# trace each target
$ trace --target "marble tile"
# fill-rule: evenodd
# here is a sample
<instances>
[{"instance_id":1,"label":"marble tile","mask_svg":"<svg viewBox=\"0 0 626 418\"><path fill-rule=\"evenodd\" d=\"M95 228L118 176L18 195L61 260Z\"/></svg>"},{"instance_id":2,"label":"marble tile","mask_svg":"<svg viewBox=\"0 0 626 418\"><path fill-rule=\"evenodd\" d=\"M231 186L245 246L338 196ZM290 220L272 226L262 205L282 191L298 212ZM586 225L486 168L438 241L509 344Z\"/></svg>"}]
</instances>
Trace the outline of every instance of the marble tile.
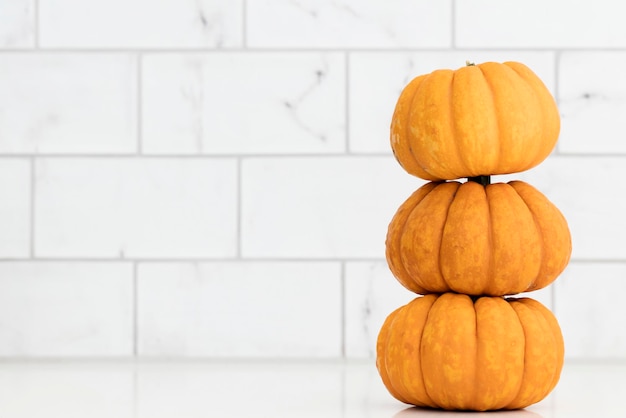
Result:
<instances>
[{"instance_id":1,"label":"marble tile","mask_svg":"<svg viewBox=\"0 0 626 418\"><path fill-rule=\"evenodd\" d=\"M36 201L35 226L36 255L42 257L152 258L231 257L236 255L237 179L236 161L230 159L209 160L193 159L177 159L83 158L79 159L59 158L38 159L36 167Z\"/></svg>"},{"instance_id":2,"label":"marble tile","mask_svg":"<svg viewBox=\"0 0 626 418\"><path fill-rule=\"evenodd\" d=\"M397 0L391 3L372 0L254 0L247 3L247 46L278 48L388 48L401 47L426 48L431 47L442 48L451 46L451 28L452 16L450 0L431 2L424 0Z\"/></svg>"},{"instance_id":3,"label":"marble tile","mask_svg":"<svg viewBox=\"0 0 626 418\"><path fill-rule=\"evenodd\" d=\"M29 161L21 159L0 159L0 194L2 198L0 202L0 257L15 258L28 257L30 253L30 237L31 227L30 223L31 201L30 192L31 166Z\"/></svg>"},{"instance_id":4,"label":"marble tile","mask_svg":"<svg viewBox=\"0 0 626 418\"><path fill-rule=\"evenodd\" d=\"M614 263L579 263L575 262L570 264L560 279L556 281L555 309L565 340L567 358L586 359L617 359L626 360L626 305L615 299L626 292L626 262Z\"/></svg>"},{"instance_id":5,"label":"marble tile","mask_svg":"<svg viewBox=\"0 0 626 418\"><path fill-rule=\"evenodd\" d=\"M137 150L137 65L136 58L129 54L90 53L86 54L44 53L13 53L0 55L0 124L2 131L0 138L0 153L128 153Z\"/></svg>"},{"instance_id":6,"label":"marble tile","mask_svg":"<svg viewBox=\"0 0 626 418\"><path fill-rule=\"evenodd\" d=\"M127 263L45 262L0 262L0 357L43 357L128 356L132 354L132 265Z\"/></svg>"},{"instance_id":7,"label":"marble tile","mask_svg":"<svg viewBox=\"0 0 626 418\"><path fill-rule=\"evenodd\" d=\"M626 157L616 157L564 156L552 155L540 165L528 171L511 175L494 177L492 182L518 179L526 181L534 186L556 205L567 219L572 237L572 258L580 260L623 260L626 253L626 242L623 238L626 234L626 196L615 191L619 188L618 182L626 176Z\"/></svg>"},{"instance_id":8,"label":"marble tile","mask_svg":"<svg viewBox=\"0 0 626 418\"><path fill-rule=\"evenodd\" d=\"M626 4L612 0L599 0L594 2L592 8L588 2L579 1L574 2L531 0L523 2L495 2L488 0L463 0L455 3L455 46L465 48L587 48L622 47L626 46L626 30L622 17L626 11Z\"/></svg>"},{"instance_id":9,"label":"marble tile","mask_svg":"<svg viewBox=\"0 0 626 418\"><path fill-rule=\"evenodd\" d=\"M562 118L562 127L558 151L569 153L589 154L602 153L626 153L626 141L623 140L626 135L626 82L622 69L626 64L626 52L598 52L564 52L560 55L559 68L559 105Z\"/></svg>"},{"instance_id":10,"label":"marble tile","mask_svg":"<svg viewBox=\"0 0 626 418\"><path fill-rule=\"evenodd\" d=\"M79 0L39 0L40 45L44 47L81 48L224 48L243 46L243 0L111 0L104 2L87 2Z\"/></svg>"},{"instance_id":11,"label":"marble tile","mask_svg":"<svg viewBox=\"0 0 626 418\"><path fill-rule=\"evenodd\" d=\"M478 63L489 61L517 61L522 62L531 68L554 94L555 88L554 52L504 51L470 51L376 52L354 52L349 54L349 147L351 151L370 153L391 153L389 142L389 133L392 115L398 98L403 88L415 77L442 68L457 69L465 65L466 60Z\"/></svg>"},{"instance_id":12,"label":"marble tile","mask_svg":"<svg viewBox=\"0 0 626 418\"><path fill-rule=\"evenodd\" d=\"M7 2L3 2L0 17L0 49L23 48L35 47L35 0L12 0Z\"/></svg>"},{"instance_id":13,"label":"marble tile","mask_svg":"<svg viewBox=\"0 0 626 418\"><path fill-rule=\"evenodd\" d=\"M206 54L152 54L143 58L143 150L148 153L221 154L240 153L336 153L345 151L345 58L341 53L236 53Z\"/></svg>"},{"instance_id":14,"label":"marble tile","mask_svg":"<svg viewBox=\"0 0 626 418\"><path fill-rule=\"evenodd\" d=\"M345 350L347 358L375 358L376 342L380 329L385 319L391 312L413 300L417 295L406 289L396 280L389 270L386 261L378 262L347 262L345 269L345 327L346 331L345 342Z\"/></svg>"},{"instance_id":15,"label":"marble tile","mask_svg":"<svg viewBox=\"0 0 626 418\"><path fill-rule=\"evenodd\" d=\"M290 158L248 158L242 162L242 256L247 257L329 258L384 258L384 243L388 225L400 204L424 182L406 174L392 157L296 157Z\"/></svg>"},{"instance_id":16,"label":"marble tile","mask_svg":"<svg viewBox=\"0 0 626 418\"><path fill-rule=\"evenodd\" d=\"M139 267L138 302L139 356L183 357L241 357L248 358L339 357L341 352L341 300L340 267L338 263L217 262L213 263L142 263Z\"/></svg>"}]
</instances>

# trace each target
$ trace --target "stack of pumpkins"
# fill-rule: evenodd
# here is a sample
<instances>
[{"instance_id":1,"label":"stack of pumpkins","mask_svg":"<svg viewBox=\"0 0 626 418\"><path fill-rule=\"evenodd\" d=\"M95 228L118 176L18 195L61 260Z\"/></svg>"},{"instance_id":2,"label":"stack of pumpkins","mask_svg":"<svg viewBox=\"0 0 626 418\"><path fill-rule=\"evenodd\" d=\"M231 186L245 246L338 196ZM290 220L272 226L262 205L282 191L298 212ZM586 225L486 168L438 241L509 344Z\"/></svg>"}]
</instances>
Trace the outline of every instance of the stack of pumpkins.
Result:
<instances>
[{"instance_id":1,"label":"stack of pumpkins","mask_svg":"<svg viewBox=\"0 0 626 418\"><path fill-rule=\"evenodd\" d=\"M395 398L408 404L452 410L488 410L524 408L543 399L556 386L563 365L564 347L559 325L551 312L534 299L503 297L542 288L553 282L566 266L571 254L571 238L567 223L560 211L538 190L523 181L490 184L490 175L517 173L538 165L550 154L559 136L560 120L555 101L541 80L525 65L513 62L470 64L457 70L439 70L413 79L403 90L396 105L391 128L391 143L396 159L407 172L430 182L418 189L401 205L390 224L386 242L386 256L391 271L403 286L422 296L389 314L378 336L376 365L386 387ZM449 181L467 177L467 182Z\"/></svg>"}]
</instances>

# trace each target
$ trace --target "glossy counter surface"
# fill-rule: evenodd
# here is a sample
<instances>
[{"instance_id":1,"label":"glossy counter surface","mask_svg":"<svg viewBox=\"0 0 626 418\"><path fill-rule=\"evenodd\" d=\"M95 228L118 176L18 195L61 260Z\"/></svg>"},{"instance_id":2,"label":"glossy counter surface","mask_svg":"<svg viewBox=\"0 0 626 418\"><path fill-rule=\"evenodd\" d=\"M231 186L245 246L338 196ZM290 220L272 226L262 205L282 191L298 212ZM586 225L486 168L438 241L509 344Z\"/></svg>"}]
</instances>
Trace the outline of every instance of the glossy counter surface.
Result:
<instances>
[{"instance_id":1,"label":"glossy counter surface","mask_svg":"<svg viewBox=\"0 0 626 418\"><path fill-rule=\"evenodd\" d=\"M32 362L0 362L0 417L108 417L122 418L131 417L160 418L211 417L228 418L232 417L277 418L283 417L366 418L446 417L467 415L496 417L591 418L626 418L626 363L567 363L558 386L552 394L543 401L524 410L488 413L457 413L410 408L392 398L383 387L372 362L340 362L252 361L248 362L178 361L36 361Z\"/></svg>"}]
</instances>

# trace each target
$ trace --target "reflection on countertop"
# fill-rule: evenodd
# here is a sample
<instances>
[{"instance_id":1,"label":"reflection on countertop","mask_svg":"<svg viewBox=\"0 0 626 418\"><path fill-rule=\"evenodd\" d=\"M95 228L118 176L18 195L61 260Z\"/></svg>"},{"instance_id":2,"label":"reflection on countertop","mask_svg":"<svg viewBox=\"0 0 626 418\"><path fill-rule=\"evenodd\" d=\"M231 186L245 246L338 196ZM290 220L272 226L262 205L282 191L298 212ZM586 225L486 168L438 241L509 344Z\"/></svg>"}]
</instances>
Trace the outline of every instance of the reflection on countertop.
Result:
<instances>
[{"instance_id":1,"label":"reflection on countertop","mask_svg":"<svg viewBox=\"0 0 626 418\"><path fill-rule=\"evenodd\" d=\"M513 418L544 418L544 416L532 411L524 409L522 410L500 411L488 412L474 412L429 410L415 407L411 407L403 410L394 415L393 418L414 418L418 417L423 418L457 418L462 416L483 417L490 416L488 417Z\"/></svg>"},{"instance_id":2,"label":"reflection on countertop","mask_svg":"<svg viewBox=\"0 0 626 418\"><path fill-rule=\"evenodd\" d=\"M392 398L386 391L372 362L294 361L181 361L141 360L103 361L52 360L48 361L0 361L0 417L22 418L27 417L98 417L133 418L256 417L389 418L434 418L457 417L465 415L513 418L575 418L579 417L626 418L626 407L621 402L626 390L626 363L566 363L561 380L555 391L543 401L524 410L477 413L473 412L451 412L408 407Z\"/></svg>"}]
</instances>

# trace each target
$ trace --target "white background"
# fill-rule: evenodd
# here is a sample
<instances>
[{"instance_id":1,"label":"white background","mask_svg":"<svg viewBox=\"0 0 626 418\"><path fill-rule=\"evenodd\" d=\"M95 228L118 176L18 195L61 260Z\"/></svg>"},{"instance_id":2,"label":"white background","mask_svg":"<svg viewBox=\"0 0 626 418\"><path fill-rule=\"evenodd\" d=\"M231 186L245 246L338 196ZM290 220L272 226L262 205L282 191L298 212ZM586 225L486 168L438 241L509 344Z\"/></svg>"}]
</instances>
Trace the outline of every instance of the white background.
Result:
<instances>
[{"instance_id":1,"label":"white background","mask_svg":"<svg viewBox=\"0 0 626 418\"><path fill-rule=\"evenodd\" d=\"M568 359L626 359L626 305L620 299L626 290L626 111L626 8L622 1L361 0L0 0L0 357L115 357L360 358L372 356L376 335L385 315L414 297L391 277L383 257L386 228L397 207L424 182L405 173L391 156L387 131L399 91L414 76L441 68L458 68L466 62L518 60L533 68L557 98L562 118L561 136L553 156L534 170L507 177L527 180L551 199L569 220L574 246L572 263L552 287L532 294L555 312L563 328Z\"/></svg>"}]
</instances>

